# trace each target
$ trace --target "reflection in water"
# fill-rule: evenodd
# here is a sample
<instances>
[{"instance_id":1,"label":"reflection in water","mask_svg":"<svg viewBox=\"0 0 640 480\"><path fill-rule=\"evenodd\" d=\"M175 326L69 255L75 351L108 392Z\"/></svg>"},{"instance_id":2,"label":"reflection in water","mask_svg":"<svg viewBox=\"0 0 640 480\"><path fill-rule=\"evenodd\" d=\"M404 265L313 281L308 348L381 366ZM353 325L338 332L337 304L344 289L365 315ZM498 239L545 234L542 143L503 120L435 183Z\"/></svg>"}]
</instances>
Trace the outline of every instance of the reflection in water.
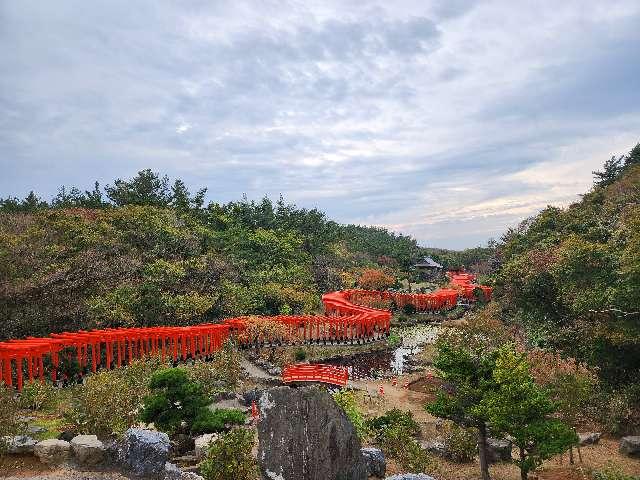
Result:
<instances>
[{"instance_id":1,"label":"reflection in water","mask_svg":"<svg viewBox=\"0 0 640 480\"><path fill-rule=\"evenodd\" d=\"M407 347L403 346L394 350L390 350L357 354L347 357L338 357L330 359L326 359L319 362L313 362L345 367L349 370L349 375L351 379L366 379L386 377L392 375L402 375L408 357L417 353L421 350L421 346L415 346Z\"/></svg>"}]
</instances>

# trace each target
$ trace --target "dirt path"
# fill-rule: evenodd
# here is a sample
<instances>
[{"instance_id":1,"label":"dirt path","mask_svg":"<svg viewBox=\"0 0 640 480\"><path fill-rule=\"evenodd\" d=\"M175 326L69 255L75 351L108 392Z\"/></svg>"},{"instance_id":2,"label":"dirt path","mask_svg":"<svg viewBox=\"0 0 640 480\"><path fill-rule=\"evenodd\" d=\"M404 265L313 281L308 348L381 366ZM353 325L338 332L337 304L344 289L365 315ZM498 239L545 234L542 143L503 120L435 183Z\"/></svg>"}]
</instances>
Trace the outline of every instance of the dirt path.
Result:
<instances>
[{"instance_id":1,"label":"dirt path","mask_svg":"<svg viewBox=\"0 0 640 480\"><path fill-rule=\"evenodd\" d=\"M421 428L421 440L437 438L440 420L428 414L424 408L426 403L434 398L433 394L413 391L403 388L404 384L424 378L424 373L399 376L395 388L390 380L372 381L352 381L352 386L362 391L362 409L367 416L380 415L393 408L411 412ZM623 472L628 475L640 475L640 460L621 455L618 451L618 439L604 436L597 445L582 447L583 464L577 464L572 467L568 465L568 455L557 456L545 462L536 474L538 480L591 480L590 472L595 469L601 469L613 463ZM437 471L426 472L441 480L480 480L479 469L477 462L461 464L438 459ZM519 469L514 464L494 464L490 469L493 480L520 480ZM400 468L391 460L388 465L387 475L406 472ZM379 394L379 386L383 387L384 395Z\"/></svg>"}]
</instances>

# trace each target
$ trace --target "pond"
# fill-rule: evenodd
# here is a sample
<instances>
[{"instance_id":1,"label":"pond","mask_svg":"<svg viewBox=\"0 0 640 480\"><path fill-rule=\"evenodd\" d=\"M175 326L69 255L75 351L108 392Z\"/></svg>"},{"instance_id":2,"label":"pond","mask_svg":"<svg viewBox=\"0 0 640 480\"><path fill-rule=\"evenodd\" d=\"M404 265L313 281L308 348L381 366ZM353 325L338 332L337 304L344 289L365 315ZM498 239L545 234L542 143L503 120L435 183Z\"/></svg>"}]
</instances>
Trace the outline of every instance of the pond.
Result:
<instances>
[{"instance_id":1,"label":"pond","mask_svg":"<svg viewBox=\"0 0 640 480\"><path fill-rule=\"evenodd\" d=\"M349 356L335 357L312 363L320 363L344 367L348 368L350 377L355 380L362 379L375 379L401 375L406 372L408 362L410 357L420 352L424 345L433 343L437 335L437 327L432 325L420 325L416 327L404 329L398 332L403 339L403 343L399 348L356 354Z\"/></svg>"}]
</instances>

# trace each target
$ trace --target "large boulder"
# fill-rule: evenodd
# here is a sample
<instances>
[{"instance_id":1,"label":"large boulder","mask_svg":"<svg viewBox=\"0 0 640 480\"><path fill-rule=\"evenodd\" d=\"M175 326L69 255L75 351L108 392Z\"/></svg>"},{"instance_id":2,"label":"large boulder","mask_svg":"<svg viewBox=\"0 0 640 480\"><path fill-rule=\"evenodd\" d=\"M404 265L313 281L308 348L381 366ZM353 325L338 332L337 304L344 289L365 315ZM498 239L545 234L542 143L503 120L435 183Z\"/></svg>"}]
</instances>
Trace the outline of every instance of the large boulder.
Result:
<instances>
[{"instance_id":1,"label":"large boulder","mask_svg":"<svg viewBox=\"0 0 640 480\"><path fill-rule=\"evenodd\" d=\"M8 453L13 454L26 454L33 453L35 445L39 442L28 435L19 435L12 437L5 437L6 444Z\"/></svg>"},{"instance_id":2,"label":"large boulder","mask_svg":"<svg viewBox=\"0 0 640 480\"><path fill-rule=\"evenodd\" d=\"M312 387L297 389L286 387L278 387L264 392L259 400L260 420L257 427L259 441L258 460L265 477L275 480L323 480L341 478L352 480L365 480L367 476L367 466L361 451L361 445L354 427L344 412L326 391Z\"/></svg>"},{"instance_id":3,"label":"large boulder","mask_svg":"<svg viewBox=\"0 0 640 480\"><path fill-rule=\"evenodd\" d=\"M196 458L203 459L206 455L209 446L219 438L219 435L215 433L207 433L209 434L204 434L195 438L194 444L195 454Z\"/></svg>"},{"instance_id":4,"label":"large boulder","mask_svg":"<svg viewBox=\"0 0 640 480\"><path fill-rule=\"evenodd\" d=\"M434 478L428 475L421 473L417 474L410 473L406 474L400 474L391 476L386 478L385 480L435 480Z\"/></svg>"},{"instance_id":5,"label":"large boulder","mask_svg":"<svg viewBox=\"0 0 640 480\"><path fill-rule=\"evenodd\" d=\"M627 436L620 439L619 451L624 454L630 456L636 457L640 457L640 436Z\"/></svg>"},{"instance_id":6,"label":"large boulder","mask_svg":"<svg viewBox=\"0 0 640 480\"><path fill-rule=\"evenodd\" d=\"M512 461L512 442L505 439L487 438L486 444L487 448L486 453L488 463L507 462Z\"/></svg>"},{"instance_id":7,"label":"large boulder","mask_svg":"<svg viewBox=\"0 0 640 480\"><path fill-rule=\"evenodd\" d=\"M601 437L601 433L591 432L586 433L578 433L579 441L579 446L584 446L588 445L597 444Z\"/></svg>"},{"instance_id":8,"label":"large boulder","mask_svg":"<svg viewBox=\"0 0 640 480\"><path fill-rule=\"evenodd\" d=\"M164 470L160 478L163 480L205 480L200 476L195 473L182 471L177 465L167 462L165 465Z\"/></svg>"},{"instance_id":9,"label":"large boulder","mask_svg":"<svg viewBox=\"0 0 640 480\"><path fill-rule=\"evenodd\" d=\"M49 439L37 443L34 447L34 453L39 459L43 463L50 465L57 465L65 462L69 459L71 451L70 443L63 440L53 439Z\"/></svg>"},{"instance_id":10,"label":"large boulder","mask_svg":"<svg viewBox=\"0 0 640 480\"><path fill-rule=\"evenodd\" d=\"M96 435L78 435L73 438L70 443L76 461L79 465L86 466L92 466L101 463L105 458L106 448L104 444L98 439Z\"/></svg>"},{"instance_id":11,"label":"large boulder","mask_svg":"<svg viewBox=\"0 0 640 480\"><path fill-rule=\"evenodd\" d=\"M446 458L448 454L445 443L439 440L431 440L429 441L424 441L420 443L421 447L428 452L434 455L441 457Z\"/></svg>"},{"instance_id":12,"label":"large boulder","mask_svg":"<svg viewBox=\"0 0 640 480\"><path fill-rule=\"evenodd\" d=\"M131 471L134 475L145 476L156 476L160 474L164 471L165 465L169 457L170 447L169 437L164 433L156 431L135 428L131 428L126 431L118 452L119 460L125 468Z\"/></svg>"},{"instance_id":13,"label":"large boulder","mask_svg":"<svg viewBox=\"0 0 640 480\"><path fill-rule=\"evenodd\" d=\"M367 472L368 476L373 476L379 478L384 478L386 471L386 461L385 457L383 453L380 449L376 448L362 448L361 451L366 463L367 467Z\"/></svg>"}]
</instances>

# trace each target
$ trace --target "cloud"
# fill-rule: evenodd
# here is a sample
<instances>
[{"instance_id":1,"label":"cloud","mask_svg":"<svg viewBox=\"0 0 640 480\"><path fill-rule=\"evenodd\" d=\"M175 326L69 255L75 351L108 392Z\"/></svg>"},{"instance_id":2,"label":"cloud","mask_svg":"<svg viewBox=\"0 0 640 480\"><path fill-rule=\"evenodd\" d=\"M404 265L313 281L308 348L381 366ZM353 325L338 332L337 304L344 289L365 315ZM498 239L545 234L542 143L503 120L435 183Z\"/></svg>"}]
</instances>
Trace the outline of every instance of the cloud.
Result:
<instances>
[{"instance_id":1,"label":"cloud","mask_svg":"<svg viewBox=\"0 0 640 480\"><path fill-rule=\"evenodd\" d=\"M207 186L211 200L228 201L247 193L250 198L280 195L307 207L320 207L338 221L384 225L416 236L423 244L454 247L475 246L550 203L566 205L591 185L591 172L612 154L624 153L640 140L637 46L640 5L635 1L542 3L530 6L508 2L443 1L353 2L156 2L67 2L54 4L26 0L1 4L0 13L0 196L23 195L31 189L52 196L60 184L87 186L97 179L104 184L147 168L183 178L192 189Z\"/></svg>"}]
</instances>

